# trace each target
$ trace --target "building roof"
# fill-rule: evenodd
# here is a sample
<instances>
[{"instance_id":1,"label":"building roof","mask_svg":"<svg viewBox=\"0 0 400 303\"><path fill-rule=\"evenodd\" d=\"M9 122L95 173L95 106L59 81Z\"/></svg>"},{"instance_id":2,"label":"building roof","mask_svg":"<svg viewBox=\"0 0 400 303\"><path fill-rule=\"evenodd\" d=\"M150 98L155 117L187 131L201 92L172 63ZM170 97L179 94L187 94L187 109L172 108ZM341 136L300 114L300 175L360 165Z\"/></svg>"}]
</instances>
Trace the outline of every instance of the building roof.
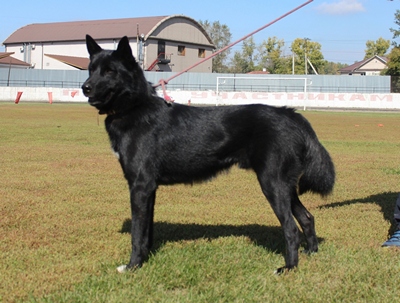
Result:
<instances>
[{"instance_id":1,"label":"building roof","mask_svg":"<svg viewBox=\"0 0 400 303\"><path fill-rule=\"evenodd\" d=\"M382 63L387 64L388 60L386 57L381 57L376 55L370 58L366 59L365 59L343 68L339 70L342 73L352 73L357 70L358 70L370 62L374 59L377 59L381 61Z\"/></svg>"},{"instance_id":2,"label":"building roof","mask_svg":"<svg viewBox=\"0 0 400 303\"><path fill-rule=\"evenodd\" d=\"M250 71L252 72L248 72L247 74L260 75L264 75L271 74L267 71Z\"/></svg>"},{"instance_id":3,"label":"building roof","mask_svg":"<svg viewBox=\"0 0 400 303\"><path fill-rule=\"evenodd\" d=\"M89 63L89 58L77 57L72 56L58 55L46 54L44 55L54 59L71 66L81 70L87 70Z\"/></svg>"},{"instance_id":4,"label":"building roof","mask_svg":"<svg viewBox=\"0 0 400 303\"><path fill-rule=\"evenodd\" d=\"M7 57L15 53L13 52L1 52L0 55L0 59Z\"/></svg>"},{"instance_id":5,"label":"building roof","mask_svg":"<svg viewBox=\"0 0 400 303\"><path fill-rule=\"evenodd\" d=\"M0 55L0 65L4 65L19 66L28 68L32 66L30 64L10 56L15 53L14 52L10 52L4 53L6 52L1 52Z\"/></svg>"},{"instance_id":6,"label":"building roof","mask_svg":"<svg viewBox=\"0 0 400 303\"><path fill-rule=\"evenodd\" d=\"M64 22L36 24L31 24L20 28L10 35L3 43L5 45L9 44L22 43L59 42L64 41L81 41L85 39L86 34L91 35L95 40L120 38L124 36L128 36L128 38L136 38L138 34L144 34L146 38L162 23L173 18L183 18L199 25L199 28L212 44L211 39L198 22L191 18L181 15L174 15L170 16L160 16L152 17L130 18L86 21Z\"/></svg>"}]
</instances>

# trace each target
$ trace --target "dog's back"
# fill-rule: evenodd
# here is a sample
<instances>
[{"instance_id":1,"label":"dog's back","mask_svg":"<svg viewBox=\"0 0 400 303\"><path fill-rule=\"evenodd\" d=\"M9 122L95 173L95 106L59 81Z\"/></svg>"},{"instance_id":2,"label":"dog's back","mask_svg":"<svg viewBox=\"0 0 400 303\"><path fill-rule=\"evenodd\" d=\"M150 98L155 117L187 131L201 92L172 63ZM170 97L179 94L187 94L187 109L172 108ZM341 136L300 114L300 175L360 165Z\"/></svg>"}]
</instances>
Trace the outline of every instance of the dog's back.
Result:
<instances>
[{"instance_id":1,"label":"dog's back","mask_svg":"<svg viewBox=\"0 0 400 303\"><path fill-rule=\"evenodd\" d=\"M222 170L226 169L236 163L242 168L257 170L264 163L266 158L274 157L277 152L281 159L290 159L288 171L293 171L295 183L299 182L299 193L310 191L326 195L332 190L334 182L334 167L329 155L321 144L307 120L290 108L278 108L262 105L227 106L221 107L194 107L177 104L165 105L163 101L155 98L153 110L147 111L138 109L136 113L131 115L132 126L141 120L146 122L150 129L145 131L147 139L146 144L154 147L147 152L153 154L153 163L158 173L157 181L161 184L190 183L210 178ZM134 140L140 139L142 130L136 129ZM110 135L113 141L115 134L111 131Z\"/></svg>"}]
</instances>

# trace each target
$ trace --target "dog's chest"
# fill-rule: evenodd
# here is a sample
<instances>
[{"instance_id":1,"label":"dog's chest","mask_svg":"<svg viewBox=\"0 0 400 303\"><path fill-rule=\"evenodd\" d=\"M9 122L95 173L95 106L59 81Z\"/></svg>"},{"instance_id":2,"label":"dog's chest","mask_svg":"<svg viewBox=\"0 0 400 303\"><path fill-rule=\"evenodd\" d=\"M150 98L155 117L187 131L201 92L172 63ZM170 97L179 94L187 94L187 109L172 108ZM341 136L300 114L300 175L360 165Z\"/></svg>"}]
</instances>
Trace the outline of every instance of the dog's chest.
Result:
<instances>
[{"instance_id":1,"label":"dog's chest","mask_svg":"<svg viewBox=\"0 0 400 303\"><path fill-rule=\"evenodd\" d=\"M106 123L106 129L109 136L111 148L111 150L115 157L119 160L120 160L121 156L120 155L120 149L121 133L118 127L118 124L119 120L116 120L107 118Z\"/></svg>"},{"instance_id":2,"label":"dog's chest","mask_svg":"<svg viewBox=\"0 0 400 303\"><path fill-rule=\"evenodd\" d=\"M118 139L119 138L114 137L110 135L110 140L111 150L114 156L119 160L120 160L121 156L120 143Z\"/></svg>"},{"instance_id":3,"label":"dog's chest","mask_svg":"<svg viewBox=\"0 0 400 303\"><path fill-rule=\"evenodd\" d=\"M113 145L111 143L111 150L114 156L119 160L120 160L120 152L119 154L118 150L114 149Z\"/></svg>"}]
</instances>

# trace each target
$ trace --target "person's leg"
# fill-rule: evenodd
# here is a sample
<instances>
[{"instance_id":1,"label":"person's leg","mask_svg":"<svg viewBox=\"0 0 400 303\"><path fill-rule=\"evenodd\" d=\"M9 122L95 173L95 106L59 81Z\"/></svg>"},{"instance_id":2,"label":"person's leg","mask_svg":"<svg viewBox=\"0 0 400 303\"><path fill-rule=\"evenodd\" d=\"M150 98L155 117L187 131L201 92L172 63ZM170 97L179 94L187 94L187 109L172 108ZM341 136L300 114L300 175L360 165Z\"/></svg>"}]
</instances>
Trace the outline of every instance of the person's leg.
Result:
<instances>
[{"instance_id":1,"label":"person's leg","mask_svg":"<svg viewBox=\"0 0 400 303\"><path fill-rule=\"evenodd\" d=\"M394 214L394 218L395 222L397 225L397 230L400 229L400 193L399 195L396 202Z\"/></svg>"},{"instance_id":2,"label":"person's leg","mask_svg":"<svg viewBox=\"0 0 400 303\"><path fill-rule=\"evenodd\" d=\"M399 195L396 202L394 213L394 224L396 224L396 230L393 234L387 241L382 244L383 247L394 246L400 247L400 193Z\"/></svg>"}]
</instances>

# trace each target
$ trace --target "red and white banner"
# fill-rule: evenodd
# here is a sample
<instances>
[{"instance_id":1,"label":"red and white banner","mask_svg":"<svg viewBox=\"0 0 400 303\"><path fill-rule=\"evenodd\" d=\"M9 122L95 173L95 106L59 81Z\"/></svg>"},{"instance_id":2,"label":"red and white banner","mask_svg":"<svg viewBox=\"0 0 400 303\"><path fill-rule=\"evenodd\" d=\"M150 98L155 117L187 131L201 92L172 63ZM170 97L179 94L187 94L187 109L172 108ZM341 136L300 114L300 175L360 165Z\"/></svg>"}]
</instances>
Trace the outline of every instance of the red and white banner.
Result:
<instances>
[{"instance_id":1,"label":"red and white banner","mask_svg":"<svg viewBox=\"0 0 400 303\"><path fill-rule=\"evenodd\" d=\"M306 93L302 92L288 93L283 93L273 92L269 93L259 92L222 92L217 95L215 91L180 91L167 91L168 96L175 102L184 104L199 105L229 105L258 103L279 106L287 106L301 108L348 108L395 110L400 110L400 94L373 94L351 93ZM15 102L17 94L23 91L23 97L20 102L49 102L49 92L51 92L52 102L87 102L87 98L82 93L80 89L72 88L52 88L2 87L0 90L0 101Z\"/></svg>"}]
</instances>

